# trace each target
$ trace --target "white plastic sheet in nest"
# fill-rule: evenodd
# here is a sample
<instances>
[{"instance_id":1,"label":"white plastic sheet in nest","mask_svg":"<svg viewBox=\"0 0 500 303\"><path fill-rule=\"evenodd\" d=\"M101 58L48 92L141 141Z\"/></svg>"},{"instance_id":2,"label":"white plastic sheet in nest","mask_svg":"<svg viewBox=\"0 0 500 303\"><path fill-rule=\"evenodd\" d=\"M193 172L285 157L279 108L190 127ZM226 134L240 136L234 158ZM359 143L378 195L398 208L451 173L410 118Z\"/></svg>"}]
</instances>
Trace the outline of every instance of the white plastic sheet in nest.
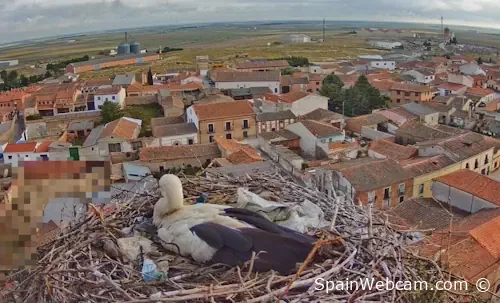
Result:
<instances>
[{"instance_id":1,"label":"white plastic sheet in nest","mask_svg":"<svg viewBox=\"0 0 500 303\"><path fill-rule=\"evenodd\" d=\"M269 201L243 188L238 188L237 195L237 207L254 211L262 215L275 223L303 233L315 228L323 228L329 226L329 222L324 219L324 214L320 207L306 199L304 201L295 203L281 203Z\"/></svg>"}]
</instances>

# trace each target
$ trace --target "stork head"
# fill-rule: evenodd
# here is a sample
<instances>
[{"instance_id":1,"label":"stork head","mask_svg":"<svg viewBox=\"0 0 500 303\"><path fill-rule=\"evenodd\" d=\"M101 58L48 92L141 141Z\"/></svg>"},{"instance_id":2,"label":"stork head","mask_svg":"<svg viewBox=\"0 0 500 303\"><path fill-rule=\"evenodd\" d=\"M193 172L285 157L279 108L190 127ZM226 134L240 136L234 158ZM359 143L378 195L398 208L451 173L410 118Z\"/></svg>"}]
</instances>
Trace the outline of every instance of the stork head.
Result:
<instances>
[{"instance_id":1,"label":"stork head","mask_svg":"<svg viewBox=\"0 0 500 303\"><path fill-rule=\"evenodd\" d=\"M183 189L181 181L176 175L171 174L163 175L159 181L159 186L162 197L156 204L154 210L154 216L158 218L171 213L182 208L183 206L183 201L184 197L183 193Z\"/></svg>"}]
</instances>

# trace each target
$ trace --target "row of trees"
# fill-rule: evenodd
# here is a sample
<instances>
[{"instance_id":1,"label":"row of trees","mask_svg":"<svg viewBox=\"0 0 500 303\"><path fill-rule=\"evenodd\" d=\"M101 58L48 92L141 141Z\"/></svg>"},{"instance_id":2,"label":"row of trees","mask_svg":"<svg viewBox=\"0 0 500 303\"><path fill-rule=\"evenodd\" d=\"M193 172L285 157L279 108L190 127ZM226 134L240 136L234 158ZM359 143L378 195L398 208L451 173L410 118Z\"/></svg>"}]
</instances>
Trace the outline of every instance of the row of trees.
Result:
<instances>
[{"instance_id":1,"label":"row of trees","mask_svg":"<svg viewBox=\"0 0 500 303\"><path fill-rule=\"evenodd\" d=\"M44 74L40 75L36 75L26 76L22 74L19 77L17 71L13 70L9 72L4 70L0 72L0 77L4 83L0 85L0 91L7 91L16 88L25 87L33 83L37 83L44 79L52 76L52 72L48 71Z\"/></svg>"},{"instance_id":2,"label":"row of trees","mask_svg":"<svg viewBox=\"0 0 500 303\"><path fill-rule=\"evenodd\" d=\"M390 99L388 97L381 95L377 89L370 85L367 78L363 75L361 75L356 83L351 87L347 89L343 89L344 84L338 76L334 75L329 75L324 79L320 94L329 98L329 110L345 114L347 116L358 116L368 114L372 112L375 109L385 108L389 106Z\"/></svg>"},{"instance_id":3,"label":"row of trees","mask_svg":"<svg viewBox=\"0 0 500 303\"><path fill-rule=\"evenodd\" d=\"M51 71L52 75L56 75L60 74L61 70L66 68L67 65L71 63L87 61L90 59L88 55L85 55L81 57L78 57L56 63L51 63L47 64L47 68L46 66L47 71Z\"/></svg>"}]
</instances>

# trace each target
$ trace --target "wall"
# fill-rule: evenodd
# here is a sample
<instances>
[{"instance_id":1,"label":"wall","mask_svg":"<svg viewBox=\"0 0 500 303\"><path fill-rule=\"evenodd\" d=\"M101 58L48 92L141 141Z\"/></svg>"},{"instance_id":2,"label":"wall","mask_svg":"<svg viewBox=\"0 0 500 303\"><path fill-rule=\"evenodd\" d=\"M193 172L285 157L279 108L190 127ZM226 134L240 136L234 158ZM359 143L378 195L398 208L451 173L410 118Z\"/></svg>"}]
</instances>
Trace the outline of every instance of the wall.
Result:
<instances>
[{"instance_id":1,"label":"wall","mask_svg":"<svg viewBox=\"0 0 500 303\"><path fill-rule=\"evenodd\" d=\"M287 129L298 135L300 138L300 146L303 152L308 155L314 157L316 156L316 137L310 133L308 129L301 123L299 122L300 123L296 123L289 125Z\"/></svg>"},{"instance_id":2,"label":"wall","mask_svg":"<svg viewBox=\"0 0 500 303\"><path fill-rule=\"evenodd\" d=\"M291 111L293 112L295 116L299 116L304 115L313 111L319 108L328 110L328 98L319 95L311 94L297 101L292 103Z\"/></svg>"},{"instance_id":3,"label":"wall","mask_svg":"<svg viewBox=\"0 0 500 303\"><path fill-rule=\"evenodd\" d=\"M125 90L123 89L120 91L124 93L123 94L119 94L99 95L94 95L94 100L95 108L97 109L107 101L108 101L122 105L123 105L124 100L125 96Z\"/></svg>"},{"instance_id":4,"label":"wall","mask_svg":"<svg viewBox=\"0 0 500 303\"><path fill-rule=\"evenodd\" d=\"M389 208L395 207L400 203L410 198L413 192L413 181L414 180L410 179L396 184L392 184L391 186L382 187L374 190L375 194L375 208L380 209L386 209L383 202L384 200L384 188L391 187L390 194L390 204ZM368 203L369 193L374 191L368 191L366 192L358 192L355 197L360 200L362 204L367 205ZM401 202L400 197L398 192L399 190L399 184L405 183L405 191Z\"/></svg>"},{"instance_id":5,"label":"wall","mask_svg":"<svg viewBox=\"0 0 500 303\"><path fill-rule=\"evenodd\" d=\"M399 105L408 103L413 102L419 102L417 103L431 101L433 97L433 95L431 91L421 92L408 92L395 90L391 90L391 102L395 105L399 104ZM410 93L407 97L406 93Z\"/></svg>"},{"instance_id":6,"label":"wall","mask_svg":"<svg viewBox=\"0 0 500 303\"><path fill-rule=\"evenodd\" d=\"M202 144L205 143L210 143L210 136L214 136L214 139L218 137L221 138L226 138L226 134L231 134L231 138L236 140L240 140L244 139L244 132L247 132L248 138L255 138L257 134L256 133L256 125L255 116L248 116L246 117L232 118L217 120L205 120L200 122L199 134L200 138L199 142ZM230 131L225 131L225 122L231 122L232 130ZM214 124L214 133L208 133L208 124ZM243 120L248 120L249 125L249 129L243 129Z\"/></svg>"},{"instance_id":7,"label":"wall","mask_svg":"<svg viewBox=\"0 0 500 303\"><path fill-rule=\"evenodd\" d=\"M472 195L443 183L439 182L433 182L432 189L433 197L437 200L441 202L450 204L455 207L470 213L475 213L482 209L491 209L499 207L485 200Z\"/></svg>"},{"instance_id":8,"label":"wall","mask_svg":"<svg viewBox=\"0 0 500 303\"><path fill-rule=\"evenodd\" d=\"M196 114L193 106L190 106L190 107L186 109L186 119L187 123L194 123L198 130L200 130L200 127L199 120Z\"/></svg>"},{"instance_id":9,"label":"wall","mask_svg":"<svg viewBox=\"0 0 500 303\"><path fill-rule=\"evenodd\" d=\"M174 160L156 161L149 162L143 161L132 162L130 163L146 166L150 169L152 173L160 172L163 166L163 170L175 168L180 168L189 165L193 167L200 167L200 161L202 165L213 160L217 155L212 156L204 156L206 157L199 156L198 159L194 158L178 159Z\"/></svg>"},{"instance_id":10,"label":"wall","mask_svg":"<svg viewBox=\"0 0 500 303\"><path fill-rule=\"evenodd\" d=\"M99 155L104 156L109 156L109 144L118 143L120 143L121 148L121 152L132 152L134 151L131 144L128 141L118 137L114 137L110 136L112 137L107 137L103 138L98 141L98 145Z\"/></svg>"},{"instance_id":11,"label":"wall","mask_svg":"<svg viewBox=\"0 0 500 303\"><path fill-rule=\"evenodd\" d=\"M4 153L4 163L9 164L10 164L14 167L18 167L20 161L36 161L36 157L35 153L31 152L22 152L18 153ZM12 158L10 160L9 156L10 157Z\"/></svg>"},{"instance_id":12,"label":"wall","mask_svg":"<svg viewBox=\"0 0 500 303\"><path fill-rule=\"evenodd\" d=\"M435 126L439 124L439 112L437 112L432 114L426 115L425 115L423 119L425 123L431 126Z\"/></svg>"},{"instance_id":13,"label":"wall","mask_svg":"<svg viewBox=\"0 0 500 303\"><path fill-rule=\"evenodd\" d=\"M266 121L261 121L257 122L257 133L259 134L263 132L267 132L276 131L283 129L286 129L289 124L293 124L295 121L295 119L284 119L286 120Z\"/></svg>"},{"instance_id":14,"label":"wall","mask_svg":"<svg viewBox=\"0 0 500 303\"><path fill-rule=\"evenodd\" d=\"M371 67L383 69L392 70L396 69L396 62L394 61L371 61L370 63Z\"/></svg>"},{"instance_id":15,"label":"wall","mask_svg":"<svg viewBox=\"0 0 500 303\"><path fill-rule=\"evenodd\" d=\"M362 125L361 132L361 136L372 140L375 141L381 139L389 139L389 137L393 143L394 141L395 136L377 130L369 127L363 126Z\"/></svg>"},{"instance_id":16,"label":"wall","mask_svg":"<svg viewBox=\"0 0 500 303\"><path fill-rule=\"evenodd\" d=\"M493 169L492 165L494 157L493 158L494 152L494 148L492 148L484 152L474 156L461 162L461 168L464 169L469 169L478 173L482 173L482 170L486 170L484 171L490 173L494 170ZM475 165L476 159L478 162L478 167L479 168L475 169ZM488 159L488 163L485 164L486 157Z\"/></svg>"},{"instance_id":17,"label":"wall","mask_svg":"<svg viewBox=\"0 0 500 303\"><path fill-rule=\"evenodd\" d=\"M448 82L458 84L464 85L467 87L473 87L474 82L473 78L469 77L459 74L452 73L448 73ZM461 91L461 93L464 93L466 91Z\"/></svg>"},{"instance_id":18,"label":"wall","mask_svg":"<svg viewBox=\"0 0 500 303\"><path fill-rule=\"evenodd\" d=\"M215 83L215 87L221 89L236 89L241 88L262 87L269 87L273 93L281 93L280 90L280 81L250 81L248 82L217 82Z\"/></svg>"},{"instance_id":19,"label":"wall","mask_svg":"<svg viewBox=\"0 0 500 303\"><path fill-rule=\"evenodd\" d=\"M432 191L432 187L433 179L444 175L452 173L461 169L460 162L446 167L428 174L423 175L415 177L414 180L413 192L412 197L415 198L421 197L426 198L430 198L433 196ZM420 188L423 184L423 194L420 194Z\"/></svg>"},{"instance_id":20,"label":"wall","mask_svg":"<svg viewBox=\"0 0 500 303\"><path fill-rule=\"evenodd\" d=\"M288 103L281 103L283 102L278 103L262 101L262 106L259 108L264 112L278 112L282 111L291 110L292 108L292 104Z\"/></svg>"},{"instance_id":21,"label":"wall","mask_svg":"<svg viewBox=\"0 0 500 303\"><path fill-rule=\"evenodd\" d=\"M182 145L188 145L189 143L189 139L193 139L193 144L197 144L198 142L198 135L199 134L195 133L193 134L189 134L174 136L167 136L154 139L152 146L163 146ZM179 144L174 144L177 142Z\"/></svg>"},{"instance_id":22,"label":"wall","mask_svg":"<svg viewBox=\"0 0 500 303\"><path fill-rule=\"evenodd\" d=\"M261 143L261 149L275 162L279 163L282 167L284 169L294 175L298 176L302 175L302 164L304 163L304 159L294 153L290 150L285 147L280 145L275 145L269 144L266 142Z\"/></svg>"}]
</instances>

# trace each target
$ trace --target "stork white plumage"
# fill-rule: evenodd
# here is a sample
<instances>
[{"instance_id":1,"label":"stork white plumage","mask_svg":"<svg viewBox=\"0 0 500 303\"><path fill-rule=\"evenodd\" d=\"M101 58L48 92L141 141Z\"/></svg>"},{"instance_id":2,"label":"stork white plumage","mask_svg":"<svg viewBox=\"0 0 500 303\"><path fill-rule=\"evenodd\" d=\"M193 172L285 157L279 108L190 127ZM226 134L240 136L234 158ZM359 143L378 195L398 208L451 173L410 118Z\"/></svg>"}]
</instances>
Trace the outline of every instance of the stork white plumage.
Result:
<instances>
[{"instance_id":1,"label":"stork white plumage","mask_svg":"<svg viewBox=\"0 0 500 303\"><path fill-rule=\"evenodd\" d=\"M157 234L162 241L165 248L174 252L179 252L184 256L190 256L196 261L202 263L210 262L227 264L232 266L241 265L250 259L253 252L257 253L262 252L254 263L254 267L258 272L273 269L286 273L295 268L296 263L304 261L313 245L315 238L294 231L274 224L255 212L247 210L212 204L199 204L184 206L182 184L178 176L166 174L159 181L162 198L158 200L154 207L153 222L158 228Z\"/></svg>"}]
</instances>

